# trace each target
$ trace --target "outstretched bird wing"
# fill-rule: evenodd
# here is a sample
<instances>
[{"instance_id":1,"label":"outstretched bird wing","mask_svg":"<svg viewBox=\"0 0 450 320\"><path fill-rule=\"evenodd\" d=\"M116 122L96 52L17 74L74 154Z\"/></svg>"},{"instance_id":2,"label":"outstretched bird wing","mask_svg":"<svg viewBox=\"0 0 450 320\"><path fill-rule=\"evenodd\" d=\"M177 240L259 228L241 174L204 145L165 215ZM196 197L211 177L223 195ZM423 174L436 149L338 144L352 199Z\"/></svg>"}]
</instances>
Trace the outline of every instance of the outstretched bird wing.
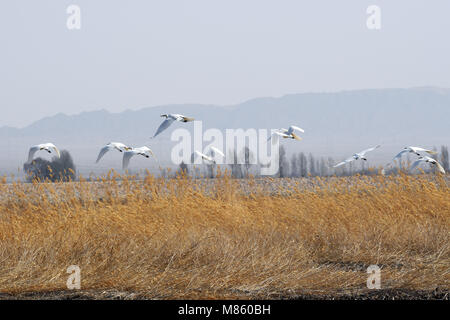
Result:
<instances>
[{"instance_id":1,"label":"outstretched bird wing","mask_svg":"<svg viewBox=\"0 0 450 320\"><path fill-rule=\"evenodd\" d=\"M54 145L51 145L50 148L54 150L58 158L59 158L61 157L59 149Z\"/></svg>"},{"instance_id":2,"label":"outstretched bird wing","mask_svg":"<svg viewBox=\"0 0 450 320\"><path fill-rule=\"evenodd\" d=\"M103 156L112 148L108 146L106 146L102 148L99 153L98 157L96 161L97 164Z\"/></svg>"},{"instance_id":3,"label":"outstretched bird wing","mask_svg":"<svg viewBox=\"0 0 450 320\"><path fill-rule=\"evenodd\" d=\"M130 151L126 151L124 152L122 166L123 170L124 170L128 167L130 160L136 153L136 152L132 150Z\"/></svg>"},{"instance_id":4,"label":"outstretched bird wing","mask_svg":"<svg viewBox=\"0 0 450 320\"><path fill-rule=\"evenodd\" d=\"M401 157L404 153L409 152L409 150L403 150L397 154L393 159L393 161Z\"/></svg>"},{"instance_id":5,"label":"outstretched bird wing","mask_svg":"<svg viewBox=\"0 0 450 320\"><path fill-rule=\"evenodd\" d=\"M343 165L350 162L354 161L355 159L356 158L352 157L350 158L349 158L339 163L334 166L333 167L335 168Z\"/></svg>"},{"instance_id":6,"label":"outstretched bird wing","mask_svg":"<svg viewBox=\"0 0 450 320\"><path fill-rule=\"evenodd\" d=\"M169 127L175 120L174 118L167 118L167 119L163 121L152 138L154 138L159 134Z\"/></svg>"},{"instance_id":7,"label":"outstretched bird wing","mask_svg":"<svg viewBox=\"0 0 450 320\"><path fill-rule=\"evenodd\" d=\"M294 125L290 126L287 132L287 134L292 134L294 130L300 131L300 132L304 133L305 131L303 129L296 126L292 126Z\"/></svg>"},{"instance_id":8,"label":"outstretched bird wing","mask_svg":"<svg viewBox=\"0 0 450 320\"><path fill-rule=\"evenodd\" d=\"M210 148L212 151L213 156L216 156L214 155L218 154L223 157L225 156L223 152L217 148L215 147L210 147Z\"/></svg>"},{"instance_id":9,"label":"outstretched bird wing","mask_svg":"<svg viewBox=\"0 0 450 320\"><path fill-rule=\"evenodd\" d=\"M380 147L382 145L377 145L377 146L370 148L367 149L362 151L362 152L359 153L359 155L363 156L368 152L372 151Z\"/></svg>"},{"instance_id":10,"label":"outstretched bird wing","mask_svg":"<svg viewBox=\"0 0 450 320\"><path fill-rule=\"evenodd\" d=\"M38 146L34 146L30 148L29 151L28 159L27 163L31 163L36 152L40 150L40 147Z\"/></svg>"},{"instance_id":11,"label":"outstretched bird wing","mask_svg":"<svg viewBox=\"0 0 450 320\"><path fill-rule=\"evenodd\" d=\"M341 166L347 163L344 161L342 162L341 162L333 166L333 168L336 168Z\"/></svg>"},{"instance_id":12,"label":"outstretched bird wing","mask_svg":"<svg viewBox=\"0 0 450 320\"><path fill-rule=\"evenodd\" d=\"M446 173L444 168L442 166L437 160L435 163L439 171L443 174L444 174Z\"/></svg>"},{"instance_id":13,"label":"outstretched bird wing","mask_svg":"<svg viewBox=\"0 0 450 320\"><path fill-rule=\"evenodd\" d=\"M195 151L196 154L202 158L211 162L214 162L214 160L210 157L198 151Z\"/></svg>"},{"instance_id":14,"label":"outstretched bird wing","mask_svg":"<svg viewBox=\"0 0 450 320\"><path fill-rule=\"evenodd\" d=\"M412 147L413 151L418 152L425 152L431 154L437 154L437 152L430 150L418 147L413 147L413 149Z\"/></svg>"}]
</instances>

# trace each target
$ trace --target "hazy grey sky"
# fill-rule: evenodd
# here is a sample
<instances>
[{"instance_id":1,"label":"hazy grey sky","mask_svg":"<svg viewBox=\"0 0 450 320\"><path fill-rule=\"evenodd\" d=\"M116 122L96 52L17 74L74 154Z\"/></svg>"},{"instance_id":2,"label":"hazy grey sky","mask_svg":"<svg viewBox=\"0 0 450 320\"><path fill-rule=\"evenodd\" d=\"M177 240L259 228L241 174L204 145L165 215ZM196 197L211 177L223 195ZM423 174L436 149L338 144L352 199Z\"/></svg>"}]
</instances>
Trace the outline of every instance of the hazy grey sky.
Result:
<instances>
[{"instance_id":1,"label":"hazy grey sky","mask_svg":"<svg viewBox=\"0 0 450 320\"><path fill-rule=\"evenodd\" d=\"M314 91L331 91L367 88L430 86L450 87L450 1L446 0L341 0L161 0L155 1L71 0L13 0L0 3L0 86L0 107L2 111L0 125L23 126L35 120L61 112L70 114L103 108L115 112L161 104L182 103L234 104L250 98ZM81 7L81 30L68 30L66 9L71 3ZM381 8L381 30L370 30L366 27L367 7L374 4Z\"/></svg>"}]
</instances>

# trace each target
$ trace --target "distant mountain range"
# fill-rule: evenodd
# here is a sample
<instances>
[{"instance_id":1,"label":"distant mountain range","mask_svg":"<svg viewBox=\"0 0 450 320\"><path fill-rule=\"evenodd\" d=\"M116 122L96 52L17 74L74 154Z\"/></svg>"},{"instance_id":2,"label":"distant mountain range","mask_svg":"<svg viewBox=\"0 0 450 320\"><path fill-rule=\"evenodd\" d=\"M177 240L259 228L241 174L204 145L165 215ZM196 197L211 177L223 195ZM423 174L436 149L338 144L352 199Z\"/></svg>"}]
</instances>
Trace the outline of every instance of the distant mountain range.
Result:
<instances>
[{"instance_id":1,"label":"distant mountain range","mask_svg":"<svg viewBox=\"0 0 450 320\"><path fill-rule=\"evenodd\" d=\"M116 169L120 169L120 154L109 155L99 166L94 164L99 148L108 141L118 141L135 146L149 145L155 152L162 163L169 161L171 146L176 143L170 141L171 132L176 128L183 127L192 132L192 123L175 123L154 140L150 139L162 121L161 113L180 113L203 121L203 129L216 128L223 130L227 128L285 128L292 124L305 128L304 141L282 141L289 153L301 151L321 156L330 156L339 159L376 144L384 145L378 152L374 152L373 159L380 162L386 161L398 149L408 145L418 145L431 148L450 144L450 89L444 89L423 87L407 89L381 89L350 91L331 93L314 93L292 94L277 98L257 98L234 106L199 105L193 104L157 106L134 111L125 111L121 113L113 113L103 110L72 115L59 114L39 120L24 128L0 127L0 146L3 151L0 156L0 174L12 172L23 165L30 145L50 141L71 152L80 170L85 172L103 170L112 166ZM142 160L137 163L144 166L150 162Z\"/></svg>"}]
</instances>

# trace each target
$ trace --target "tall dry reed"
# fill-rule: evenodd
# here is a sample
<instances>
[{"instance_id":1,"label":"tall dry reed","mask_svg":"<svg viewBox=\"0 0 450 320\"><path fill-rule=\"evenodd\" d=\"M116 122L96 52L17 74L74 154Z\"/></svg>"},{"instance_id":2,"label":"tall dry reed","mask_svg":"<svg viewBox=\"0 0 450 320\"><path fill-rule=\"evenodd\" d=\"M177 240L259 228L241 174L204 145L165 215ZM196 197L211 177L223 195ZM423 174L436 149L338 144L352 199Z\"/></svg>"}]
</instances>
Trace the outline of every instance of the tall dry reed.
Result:
<instances>
[{"instance_id":1,"label":"tall dry reed","mask_svg":"<svg viewBox=\"0 0 450 320\"><path fill-rule=\"evenodd\" d=\"M0 183L0 293L40 292L66 289L67 267L75 264L81 268L82 290L113 290L138 293L148 298L265 298L275 296L289 297L304 293L331 294L365 290L367 277L366 268L373 263L381 267L382 288L401 288L419 290L450 289L450 192L448 183L443 176L382 176L316 179L260 179L236 180L223 173L218 179L191 179L181 176L176 179L160 179L147 174L143 177L122 177L112 173L96 180L65 183Z\"/></svg>"}]
</instances>

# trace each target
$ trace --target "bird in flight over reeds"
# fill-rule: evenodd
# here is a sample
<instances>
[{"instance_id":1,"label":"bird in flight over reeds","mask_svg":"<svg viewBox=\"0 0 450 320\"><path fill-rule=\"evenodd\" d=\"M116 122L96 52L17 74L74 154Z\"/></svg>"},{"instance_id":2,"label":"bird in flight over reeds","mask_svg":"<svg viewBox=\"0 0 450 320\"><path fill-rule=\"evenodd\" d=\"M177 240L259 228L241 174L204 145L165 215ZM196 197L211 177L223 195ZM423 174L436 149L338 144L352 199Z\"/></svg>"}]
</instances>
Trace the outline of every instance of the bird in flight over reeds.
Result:
<instances>
[{"instance_id":1,"label":"bird in flight over reeds","mask_svg":"<svg viewBox=\"0 0 450 320\"><path fill-rule=\"evenodd\" d=\"M161 124L152 138L153 139L154 138L170 126L174 121L185 122L189 122L194 121L194 118L190 118L180 114L162 114L161 117L165 117L166 118Z\"/></svg>"},{"instance_id":2,"label":"bird in flight over reeds","mask_svg":"<svg viewBox=\"0 0 450 320\"><path fill-rule=\"evenodd\" d=\"M43 150L47 151L49 153L55 152L58 158L60 158L60 152L58 148L52 143L42 143L44 144L39 144L31 147L29 150L28 160L27 163L31 163L36 152Z\"/></svg>"},{"instance_id":3,"label":"bird in flight over reeds","mask_svg":"<svg viewBox=\"0 0 450 320\"><path fill-rule=\"evenodd\" d=\"M207 155L198 151L195 151L195 155L196 154L203 159L215 164L216 162L215 158L217 154L223 157L224 157L224 155L222 151L214 147L210 147L209 155Z\"/></svg>"},{"instance_id":4,"label":"bird in flight over reeds","mask_svg":"<svg viewBox=\"0 0 450 320\"><path fill-rule=\"evenodd\" d=\"M132 148L125 145L125 144L118 142L111 142L109 143L101 149L96 161L97 164L103 156L109 151L113 150L117 150L120 152L131 150Z\"/></svg>"},{"instance_id":5,"label":"bird in flight over reeds","mask_svg":"<svg viewBox=\"0 0 450 320\"><path fill-rule=\"evenodd\" d=\"M289 127L289 129L282 128L275 131L273 133L268 139L268 141L271 140L274 135L284 138L294 139L299 141L303 139L301 138L294 133L294 131L298 131L303 133L305 132L303 129L293 125Z\"/></svg>"},{"instance_id":6,"label":"bird in flight over reeds","mask_svg":"<svg viewBox=\"0 0 450 320\"><path fill-rule=\"evenodd\" d=\"M130 150L125 151L123 157L123 161L122 166L124 170L127 169L131 158L136 155L140 155L145 157L148 158L151 156L155 158L156 161L156 158L151 149L145 146L138 148L133 148Z\"/></svg>"},{"instance_id":7,"label":"bird in flight over reeds","mask_svg":"<svg viewBox=\"0 0 450 320\"><path fill-rule=\"evenodd\" d=\"M422 163L428 163L431 165L435 165L439 171L440 172L445 175L445 171L441 164L436 160L430 157L426 156L422 157L422 155L418 160L413 163L410 170L411 170L411 172L419 165Z\"/></svg>"},{"instance_id":8,"label":"bird in flight over reeds","mask_svg":"<svg viewBox=\"0 0 450 320\"><path fill-rule=\"evenodd\" d=\"M421 156L421 153L425 152L431 154L437 154L437 152L431 150L423 149L425 148L416 147L408 146L410 147L406 147L393 158L393 161L401 158L403 154L408 153L413 153L419 156Z\"/></svg>"},{"instance_id":9,"label":"bird in flight over reeds","mask_svg":"<svg viewBox=\"0 0 450 320\"><path fill-rule=\"evenodd\" d=\"M382 145L377 145L377 146L364 150L358 153L356 153L351 157L333 166L335 168L346 164L353 161L361 159L362 160L367 161L366 154L367 153L376 149L380 147Z\"/></svg>"}]
</instances>

